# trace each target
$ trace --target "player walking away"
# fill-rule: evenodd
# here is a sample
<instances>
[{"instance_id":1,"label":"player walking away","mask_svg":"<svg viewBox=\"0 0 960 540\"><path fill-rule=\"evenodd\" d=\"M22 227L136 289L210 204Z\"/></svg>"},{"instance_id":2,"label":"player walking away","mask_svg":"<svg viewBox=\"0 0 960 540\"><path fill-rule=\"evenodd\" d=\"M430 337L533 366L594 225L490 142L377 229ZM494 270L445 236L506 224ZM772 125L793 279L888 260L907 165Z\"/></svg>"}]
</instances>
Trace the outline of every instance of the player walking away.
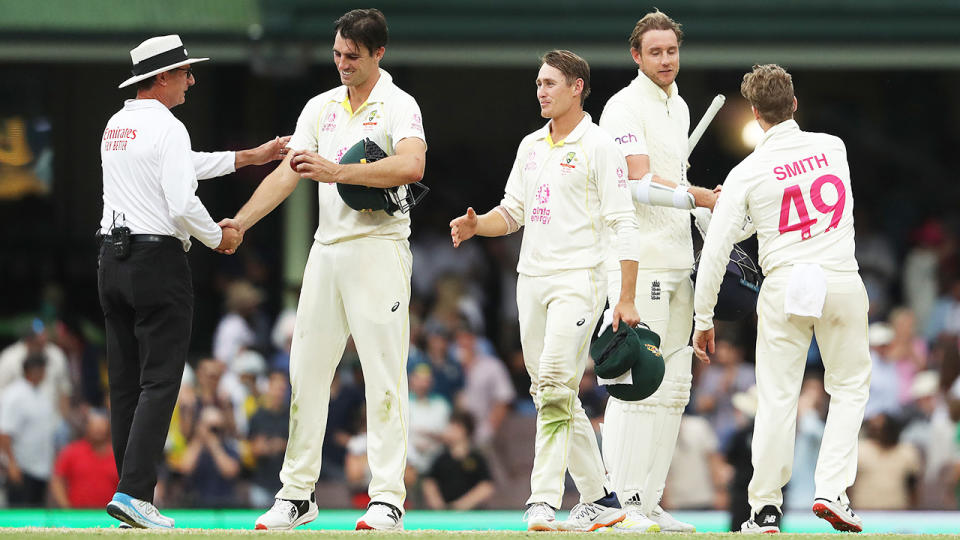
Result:
<instances>
[{"instance_id":1,"label":"player walking away","mask_svg":"<svg viewBox=\"0 0 960 540\"><path fill-rule=\"evenodd\" d=\"M536 447L526 519L529 531L575 530L588 531L617 523L625 517L616 496L605 484L605 471L594 432L576 394L587 360L590 335L605 304L606 278L602 265L606 252L602 236L605 225L619 232L618 249L624 292L614 307L614 326L640 322L633 300L639 247L634 216L626 181L626 164L611 137L594 124L582 105L590 90L588 63L570 51L553 51L544 55L536 82L541 115L551 121L522 140L500 205L479 217L472 208L449 223L454 247L474 236L503 236L526 226L521 248L517 294L522 349L537 412ZM582 497L565 522L555 521L555 512L561 505L567 465Z\"/></svg>"},{"instance_id":2,"label":"player walking away","mask_svg":"<svg viewBox=\"0 0 960 540\"><path fill-rule=\"evenodd\" d=\"M343 85L312 98L305 106L289 146L296 152L265 179L235 218L245 231L284 200L293 190L301 176L318 181L319 224L305 270L291 351L290 372L292 390L289 439L280 476L283 485L272 508L256 520L256 529L290 529L314 519L318 512L313 491L321 468L321 452L332 380L349 335L353 334L364 374L368 432L368 454L371 476L368 511L356 522L356 529L402 530L408 411L407 352L409 341L408 311L412 256L409 249L410 218L405 212L359 212L347 206L338 194L337 182L390 189L421 180L424 170L426 146L419 107L414 99L395 85L390 75L379 67L388 37L385 17L376 9L351 10L336 21L333 56ZM372 163L338 164L346 150L367 137L389 156Z\"/></svg>"},{"instance_id":3,"label":"player walking away","mask_svg":"<svg viewBox=\"0 0 960 540\"><path fill-rule=\"evenodd\" d=\"M829 521L836 530L861 532L863 521L850 510L846 489L853 484L857 468L857 440L868 396L871 367L867 337L868 300L854 255L853 198L845 145L837 136L801 131L792 117L797 105L791 75L775 64L756 66L744 76L740 92L751 104L754 116L765 133L755 150L729 173L705 241L696 286L696 330L693 341L697 356L706 363L714 349L713 310L730 250L745 216L751 217L757 229L760 262L765 278L758 301L758 330L756 352L758 406L752 448L754 472L747 491L753 517L742 524L742 532L779 532L783 487L791 477L798 399L807 351L815 331L825 367L824 385L831 399L815 474L814 514Z\"/></svg>"},{"instance_id":4,"label":"player walking away","mask_svg":"<svg viewBox=\"0 0 960 540\"><path fill-rule=\"evenodd\" d=\"M676 520L659 505L677 441L682 413L690 397L692 350L689 346L693 313L693 293L690 275L694 264L689 211L696 206L713 208L717 191L691 186L687 180L689 112L675 81L679 67L679 49L683 35L679 25L662 12L654 10L638 21L630 38L631 53L640 70L636 78L606 103L599 125L613 136L626 159L639 227L639 239L644 250L637 278L636 305L646 324L660 336L666 374L658 391L642 401L628 402L611 397L607 403L603 428L603 452L614 490L620 494L628 516L617 528L641 532L695 532L694 526ZM607 262L609 297L612 301L621 295L617 257L611 253Z\"/></svg>"}]
</instances>

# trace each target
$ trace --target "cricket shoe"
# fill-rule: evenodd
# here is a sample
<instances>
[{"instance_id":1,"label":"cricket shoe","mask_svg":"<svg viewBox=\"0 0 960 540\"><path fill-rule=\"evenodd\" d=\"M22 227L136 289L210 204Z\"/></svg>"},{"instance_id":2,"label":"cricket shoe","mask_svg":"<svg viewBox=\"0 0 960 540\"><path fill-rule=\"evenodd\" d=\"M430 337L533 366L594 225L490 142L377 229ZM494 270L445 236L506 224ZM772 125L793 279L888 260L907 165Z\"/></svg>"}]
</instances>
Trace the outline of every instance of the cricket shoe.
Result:
<instances>
[{"instance_id":1,"label":"cricket shoe","mask_svg":"<svg viewBox=\"0 0 960 540\"><path fill-rule=\"evenodd\" d=\"M816 498L813 505L812 510L816 516L829 522L835 530L846 532L862 532L863 528L863 521L859 516L855 515L848 505L842 505L839 500L832 501L822 498Z\"/></svg>"},{"instance_id":2,"label":"cricket shoe","mask_svg":"<svg viewBox=\"0 0 960 540\"><path fill-rule=\"evenodd\" d=\"M162 515L152 503L132 497L126 494L117 492L106 506L106 512L113 517L135 528L168 529L174 528L175 520Z\"/></svg>"},{"instance_id":3,"label":"cricket shoe","mask_svg":"<svg viewBox=\"0 0 960 540\"><path fill-rule=\"evenodd\" d=\"M661 527L655 522L642 513L639 505L628 503L624 505L625 514L625 518L610 529L615 532L634 533L653 533L661 531Z\"/></svg>"},{"instance_id":4,"label":"cricket shoe","mask_svg":"<svg viewBox=\"0 0 960 540\"><path fill-rule=\"evenodd\" d=\"M675 518L658 504L648 515L649 519L659 526L659 531L664 532L693 533L697 531L694 525L680 521Z\"/></svg>"},{"instance_id":5,"label":"cricket shoe","mask_svg":"<svg viewBox=\"0 0 960 540\"><path fill-rule=\"evenodd\" d=\"M780 533L781 513L772 505L765 505L759 513L755 514L741 525L741 533Z\"/></svg>"},{"instance_id":6,"label":"cricket shoe","mask_svg":"<svg viewBox=\"0 0 960 540\"><path fill-rule=\"evenodd\" d=\"M384 502L374 501L368 504L367 512L356 521L356 530L387 530L400 531L404 530L402 515L401 511L395 506Z\"/></svg>"},{"instance_id":7,"label":"cricket shoe","mask_svg":"<svg viewBox=\"0 0 960 540\"><path fill-rule=\"evenodd\" d=\"M605 527L611 527L625 519L625 513L620 504L615 493L609 493L606 497L590 503L578 503L571 511L567 520L558 523L558 530L589 532Z\"/></svg>"},{"instance_id":8,"label":"cricket shoe","mask_svg":"<svg viewBox=\"0 0 960 540\"><path fill-rule=\"evenodd\" d=\"M315 501L315 494L311 493L309 500L292 500L276 498L273 506L255 521L255 530L289 530L312 521L318 516L318 507Z\"/></svg>"},{"instance_id":9,"label":"cricket shoe","mask_svg":"<svg viewBox=\"0 0 960 540\"><path fill-rule=\"evenodd\" d=\"M557 524L555 514L556 510L547 503L540 502L530 504L524 514L523 519L527 524L527 531L557 531Z\"/></svg>"}]
</instances>

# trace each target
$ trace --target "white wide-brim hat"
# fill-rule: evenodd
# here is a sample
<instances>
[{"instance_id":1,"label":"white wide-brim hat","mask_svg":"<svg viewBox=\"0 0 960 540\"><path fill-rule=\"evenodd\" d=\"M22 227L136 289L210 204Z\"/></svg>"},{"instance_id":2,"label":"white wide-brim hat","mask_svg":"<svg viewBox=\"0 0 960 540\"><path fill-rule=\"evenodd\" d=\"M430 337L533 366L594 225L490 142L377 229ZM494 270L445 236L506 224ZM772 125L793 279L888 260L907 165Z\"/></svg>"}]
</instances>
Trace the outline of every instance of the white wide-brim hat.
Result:
<instances>
[{"instance_id":1,"label":"white wide-brim hat","mask_svg":"<svg viewBox=\"0 0 960 540\"><path fill-rule=\"evenodd\" d=\"M130 51L133 64L132 72L134 76L121 83L117 88L122 88L153 76L159 73L166 71L188 64L209 60L209 58L190 58L179 36L175 35L170 35L154 37L146 40Z\"/></svg>"}]
</instances>

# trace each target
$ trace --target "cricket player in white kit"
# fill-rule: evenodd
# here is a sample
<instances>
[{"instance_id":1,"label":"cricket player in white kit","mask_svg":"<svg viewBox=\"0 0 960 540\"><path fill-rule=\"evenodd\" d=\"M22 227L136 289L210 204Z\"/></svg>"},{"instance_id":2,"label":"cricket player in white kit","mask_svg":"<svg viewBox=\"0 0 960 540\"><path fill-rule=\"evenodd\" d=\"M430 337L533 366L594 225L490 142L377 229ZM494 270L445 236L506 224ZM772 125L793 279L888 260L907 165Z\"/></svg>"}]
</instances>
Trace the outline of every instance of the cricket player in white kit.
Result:
<instances>
[{"instance_id":1,"label":"cricket player in white kit","mask_svg":"<svg viewBox=\"0 0 960 540\"><path fill-rule=\"evenodd\" d=\"M290 433L280 477L283 483L273 507L256 521L256 529L289 529L315 519L317 512L313 491L321 468L321 450L328 410L330 386L349 334L353 336L364 372L368 431L367 449L372 479L368 490L372 502L357 523L356 529L402 530L408 415L408 393L406 367L409 338L408 311L412 257L409 249L410 217L404 213L359 212L348 207L338 194L337 182L389 189L421 180L424 171L426 144L419 107L413 98L393 84L391 76L379 68L388 37L384 14L374 9L353 10L337 20L333 54L343 85L314 97L305 105L289 147L295 151L263 182L235 218L245 231L291 193L301 176L318 181L319 223L304 275L291 352L290 372L292 388ZM374 163L338 164L346 149L368 137L389 155Z\"/></svg>"},{"instance_id":2,"label":"cricket player in white kit","mask_svg":"<svg viewBox=\"0 0 960 540\"><path fill-rule=\"evenodd\" d=\"M500 205L479 217L472 208L450 223L454 247L475 235L501 236L525 227L518 267L517 300L523 353L538 414L535 456L526 519L529 531L592 530L622 521L624 515L616 496L605 485L605 471L594 431L576 394L586 364L591 334L605 305L606 276L602 266L606 253L603 230L610 226L620 234L617 249L625 292L614 305L614 326L639 323L633 297L639 248L634 215L626 181L626 164L609 135L593 123L581 104L589 92L589 65L570 51L552 51L545 55L536 82L542 116L551 121L522 140ZM581 495L581 503L574 507L567 522L556 522L555 513L562 501L565 474L568 467Z\"/></svg>"},{"instance_id":3,"label":"cricket player in white kit","mask_svg":"<svg viewBox=\"0 0 960 540\"><path fill-rule=\"evenodd\" d=\"M639 227L639 238L644 251L637 278L636 305L645 323L660 336L666 372L658 392L639 402L625 402L612 397L607 402L602 432L604 458L615 491L619 492L628 516L616 528L645 532L694 532L695 528L672 517L659 504L677 441L682 413L690 398L692 353L689 342L693 321L693 293L690 275L694 264L689 211L696 206L711 208L716 200L716 191L690 185L687 179L689 112L675 81L679 66L679 48L683 37L679 25L662 12L655 10L638 21L630 38L631 53L640 70L636 78L606 103L599 125L614 137L627 161ZM607 261L609 301L620 297L620 280L616 256L612 252Z\"/></svg>"},{"instance_id":4,"label":"cricket player in white kit","mask_svg":"<svg viewBox=\"0 0 960 540\"><path fill-rule=\"evenodd\" d=\"M825 367L824 385L831 399L815 475L816 492L812 510L839 530L861 532L863 522L850 510L846 489L853 484L857 468L858 436L868 396L871 367L867 338L868 299L854 255L853 197L845 146L841 139L827 134L801 131L793 117L797 105L791 76L778 65L762 65L745 75L740 91L751 104L754 115L765 133L754 151L728 174L705 240L696 284L694 345L697 356L706 363L714 349L713 311L730 250L747 215L757 228L760 264L765 275L757 306L758 322L756 365L758 404L752 447L754 474L747 490L753 517L742 525L742 532L779 532L783 487L791 477L798 399L808 349L815 331Z\"/></svg>"}]
</instances>

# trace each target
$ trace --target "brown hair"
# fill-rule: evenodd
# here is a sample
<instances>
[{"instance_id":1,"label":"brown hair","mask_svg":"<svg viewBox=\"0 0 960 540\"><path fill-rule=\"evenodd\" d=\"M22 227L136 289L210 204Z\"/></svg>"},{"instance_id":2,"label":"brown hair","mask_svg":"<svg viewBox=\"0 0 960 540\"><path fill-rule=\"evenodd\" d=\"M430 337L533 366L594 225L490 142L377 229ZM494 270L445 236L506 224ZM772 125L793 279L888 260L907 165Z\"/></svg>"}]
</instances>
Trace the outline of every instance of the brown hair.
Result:
<instances>
[{"instance_id":1,"label":"brown hair","mask_svg":"<svg viewBox=\"0 0 960 540\"><path fill-rule=\"evenodd\" d=\"M371 56L380 48L386 46L388 39L388 31L385 16L377 9L371 8L369 9L355 9L345 14L335 21L335 31L340 33L342 37L366 48Z\"/></svg>"},{"instance_id":2,"label":"brown hair","mask_svg":"<svg viewBox=\"0 0 960 540\"><path fill-rule=\"evenodd\" d=\"M773 64L754 65L752 71L744 75L741 87L741 93L758 112L761 118L766 122L773 125L792 118L794 110L794 89L791 75L779 65Z\"/></svg>"},{"instance_id":3,"label":"brown hair","mask_svg":"<svg viewBox=\"0 0 960 540\"><path fill-rule=\"evenodd\" d=\"M641 52L642 41L642 37L645 32L652 30L672 30L675 34L677 38L678 44L682 44L683 36L681 25L659 10L656 10L647 14L637 22L629 40L631 48Z\"/></svg>"},{"instance_id":4,"label":"brown hair","mask_svg":"<svg viewBox=\"0 0 960 540\"><path fill-rule=\"evenodd\" d=\"M581 107L590 93L590 68L588 64L584 59L572 52L567 50L553 50L543 55L541 59L542 63L548 65L557 69L563 73L568 85L574 84L578 78L583 80L583 89L580 95Z\"/></svg>"}]
</instances>

